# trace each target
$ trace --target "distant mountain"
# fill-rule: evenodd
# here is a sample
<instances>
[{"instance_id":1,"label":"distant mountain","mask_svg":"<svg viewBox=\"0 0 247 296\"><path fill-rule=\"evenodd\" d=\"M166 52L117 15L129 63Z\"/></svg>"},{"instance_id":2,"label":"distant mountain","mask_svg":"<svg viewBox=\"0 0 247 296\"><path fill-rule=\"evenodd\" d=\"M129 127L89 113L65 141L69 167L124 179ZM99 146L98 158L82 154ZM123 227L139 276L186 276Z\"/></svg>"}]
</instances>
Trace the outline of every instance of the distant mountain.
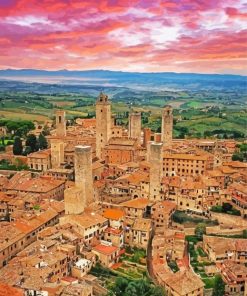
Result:
<instances>
[{"instance_id":1,"label":"distant mountain","mask_svg":"<svg viewBox=\"0 0 247 296\"><path fill-rule=\"evenodd\" d=\"M28 82L38 82L53 83L80 84L110 86L114 87L118 86L123 87L127 87L133 89L159 89L176 90L180 89L191 90L229 90L246 90L247 86L247 77L238 75L208 74L184 73L163 72L149 73L129 72L102 70L70 71L70 70L49 71L32 69L23 69L21 70L7 69L5 70L0 70L0 79L17 80Z\"/></svg>"}]
</instances>

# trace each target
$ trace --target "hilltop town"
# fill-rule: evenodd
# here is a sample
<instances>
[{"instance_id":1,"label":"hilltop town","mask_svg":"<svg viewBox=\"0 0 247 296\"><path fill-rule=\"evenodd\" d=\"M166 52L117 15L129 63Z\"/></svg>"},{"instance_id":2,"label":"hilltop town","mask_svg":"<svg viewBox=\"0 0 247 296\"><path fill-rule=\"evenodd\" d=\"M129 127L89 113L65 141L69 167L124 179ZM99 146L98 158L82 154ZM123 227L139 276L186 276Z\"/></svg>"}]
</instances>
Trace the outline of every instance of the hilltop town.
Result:
<instances>
[{"instance_id":1,"label":"hilltop town","mask_svg":"<svg viewBox=\"0 0 247 296\"><path fill-rule=\"evenodd\" d=\"M128 283L145 285L146 295L188 296L217 295L247 295L247 163L231 159L239 151L240 143L233 139L178 139L173 137L173 108L168 104L161 109L161 133L152 132L150 128L143 128L141 112L129 112L128 127L118 124L111 112L111 102L108 96L101 92L96 100L96 118L79 118L68 124L65 110L59 108L55 114L55 125L40 125L29 132L38 136L46 129L47 147L21 155L13 152L13 145L8 145L0 155L0 160L14 166L18 162L24 164L22 170L0 169L0 295L15 296L25 295L62 296L122 295L121 289L128 287ZM1 125L0 133L4 135L8 130ZM224 294L212 294L218 289Z\"/></svg>"}]
</instances>

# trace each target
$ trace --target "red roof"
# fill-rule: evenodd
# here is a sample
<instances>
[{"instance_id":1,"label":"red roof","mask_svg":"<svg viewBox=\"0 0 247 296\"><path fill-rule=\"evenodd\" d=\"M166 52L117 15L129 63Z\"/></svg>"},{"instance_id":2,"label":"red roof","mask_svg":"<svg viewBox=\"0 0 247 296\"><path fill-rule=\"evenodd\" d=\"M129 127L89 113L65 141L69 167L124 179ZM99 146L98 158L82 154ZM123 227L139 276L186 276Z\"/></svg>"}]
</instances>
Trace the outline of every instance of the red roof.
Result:
<instances>
[{"instance_id":1,"label":"red roof","mask_svg":"<svg viewBox=\"0 0 247 296\"><path fill-rule=\"evenodd\" d=\"M73 277L65 276L67 277L64 277L60 280L72 283L76 281L78 281L78 279Z\"/></svg>"},{"instance_id":2,"label":"red roof","mask_svg":"<svg viewBox=\"0 0 247 296\"><path fill-rule=\"evenodd\" d=\"M110 227L106 228L105 231L107 233L111 233L115 235L119 235L123 233L123 230L117 229Z\"/></svg>"},{"instance_id":3,"label":"red roof","mask_svg":"<svg viewBox=\"0 0 247 296\"><path fill-rule=\"evenodd\" d=\"M118 248L114 246L108 246L101 244L100 244L96 246L92 249L100 253L107 254L105 255L110 255L116 251L118 250Z\"/></svg>"},{"instance_id":4,"label":"red roof","mask_svg":"<svg viewBox=\"0 0 247 296\"><path fill-rule=\"evenodd\" d=\"M0 283L0 296L22 296L24 295L23 291L22 291L19 289L9 286L10 285Z\"/></svg>"},{"instance_id":5,"label":"red roof","mask_svg":"<svg viewBox=\"0 0 247 296\"><path fill-rule=\"evenodd\" d=\"M174 236L174 238L181 239L185 239L185 234L183 233L176 232Z\"/></svg>"},{"instance_id":6,"label":"red roof","mask_svg":"<svg viewBox=\"0 0 247 296\"><path fill-rule=\"evenodd\" d=\"M104 217L111 220L119 220L124 217L124 212L122 210L116 209L106 209L103 214Z\"/></svg>"}]
</instances>

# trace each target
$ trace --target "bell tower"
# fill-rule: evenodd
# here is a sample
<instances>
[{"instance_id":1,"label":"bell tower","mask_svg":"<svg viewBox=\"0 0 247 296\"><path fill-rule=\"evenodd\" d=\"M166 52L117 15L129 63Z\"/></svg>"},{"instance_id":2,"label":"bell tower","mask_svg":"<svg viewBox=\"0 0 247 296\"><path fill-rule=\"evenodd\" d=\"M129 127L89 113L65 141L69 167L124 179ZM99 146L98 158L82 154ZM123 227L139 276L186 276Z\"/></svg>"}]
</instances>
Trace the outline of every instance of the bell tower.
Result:
<instances>
[{"instance_id":1,"label":"bell tower","mask_svg":"<svg viewBox=\"0 0 247 296\"><path fill-rule=\"evenodd\" d=\"M96 156L100 159L102 159L102 150L108 142L111 136L111 127L112 123L111 116L111 104L109 100L107 95L106 95L101 92L96 102Z\"/></svg>"}]
</instances>

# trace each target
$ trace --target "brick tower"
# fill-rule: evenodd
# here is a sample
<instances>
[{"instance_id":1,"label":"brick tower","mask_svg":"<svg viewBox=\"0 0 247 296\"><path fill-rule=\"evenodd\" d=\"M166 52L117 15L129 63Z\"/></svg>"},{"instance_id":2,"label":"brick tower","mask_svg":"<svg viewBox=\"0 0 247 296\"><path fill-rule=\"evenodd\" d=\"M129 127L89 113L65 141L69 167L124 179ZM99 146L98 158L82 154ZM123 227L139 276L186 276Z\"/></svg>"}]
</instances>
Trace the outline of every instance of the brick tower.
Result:
<instances>
[{"instance_id":1,"label":"brick tower","mask_svg":"<svg viewBox=\"0 0 247 296\"><path fill-rule=\"evenodd\" d=\"M163 151L163 144L161 143L150 142L148 146L148 160L150 163L150 185L149 198L152 200L159 200L161 199L160 195L161 187L161 182L163 175L163 159L162 155Z\"/></svg>"},{"instance_id":2,"label":"brick tower","mask_svg":"<svg viewBox=\"0 0 247 296\"><path fill-rule=\"evenodd\" d=\"M62 137L62 138L66 136L66 120L65 115L66 115L64 110L57 110L56 113L56 134L58 137Z\"/></svg>"},{"instance_id":3,"label":"brick tower","mask_svg":"<svg viewBox=\"0 0 247 296\"><path fill-rule=\"evenodd\" d=\"M100 159L102 159L102 150L108 142L111 136L111 127L112 123L111 114L111 105L107 95L106 95L101 92L96 102L96 156Z\"/></svg>"},{"instance_id":4,"label":"brick tower","mask_svg":"<svg viewBox=\"0 0 247 296\"><path fill-rule=\"evenodd\" d=\"M84 146L78 145L80 146L75 146L75 183L76 187L81 188L82 188L86 198L86 205L88 205L93 202L93 186L92 165L92 151L91 146Z\"/></svg>"},{"instance_id":5,"label":"brick tower","mask_svg":"<svg viewBox=\"0 0 247 296\"><path fill-rule=\"evenodd\" d=\"M172 108L170 105L166 105L168 106L165 106L162 112L162 126L161 130L162 134L162 141L164 145L169 145L172 143L173 133L173 116L172 112L173 112Z\"/></svg>"},{"instance_id":6,"label":"brick tower","mask_svg":"<svg viewBox=\"0 0 247 296\"><path fill-rule=\"evenodd\" d=\"M93 202L93 188L92 165L92 151L91 146L75 146L75 187L67 188L64 193L65 209L65 214L80 214L84 211L85 207Z\"/></svg>"},{"instance_id":7,"label":"brick tower","mask_svg":"<svg viewBox=\"0 0 247 296\"><path fill-rule=\"evenodd\" d=\"M62 139L56 138L55 139L51 139L51 164L52 168L60 168L62 162L63 163L64 161L64 143Z\"/></svg>"},{"instance_id":8,"label":"brick tower","mask_svg":"<svg viewBox=\"0 0 247 296\"><path fill-rule=\"evenodd\" d=\"M134 112L129 114L129 136L130 138L134 138L138 139L138 143L140 144L141 140L141 113Z\"/></svg>"}]
</instances>

